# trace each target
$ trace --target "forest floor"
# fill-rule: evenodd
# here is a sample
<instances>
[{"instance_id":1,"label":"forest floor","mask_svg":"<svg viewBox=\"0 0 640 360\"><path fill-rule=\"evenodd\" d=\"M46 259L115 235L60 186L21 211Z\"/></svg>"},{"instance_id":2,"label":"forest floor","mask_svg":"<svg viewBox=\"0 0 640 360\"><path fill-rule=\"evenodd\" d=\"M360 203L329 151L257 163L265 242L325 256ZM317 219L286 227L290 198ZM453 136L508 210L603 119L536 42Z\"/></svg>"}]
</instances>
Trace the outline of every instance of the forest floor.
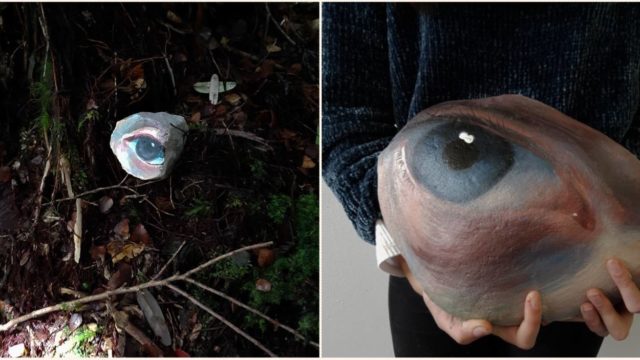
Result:
<instances>
[{"instance_id":1,"label":"forest floor","mask_svg":"<svg viewBox=\"0 0 640 360\"><path fill-rule=\"evenodd\" d=\"M233 4L202 3L196 4L149 3L67 4L0 4L0 324L0 356L268 356L318 356L318 235L318 106L318 4ZM183 115L189 126L184 150L169 178L143 181L126 174L109 147L109 139L117 121L141 111ZM210 88L213 74L220 80L217 102ZM81 239L78 254L73 243Z\"/></svg>"}]
</instances>

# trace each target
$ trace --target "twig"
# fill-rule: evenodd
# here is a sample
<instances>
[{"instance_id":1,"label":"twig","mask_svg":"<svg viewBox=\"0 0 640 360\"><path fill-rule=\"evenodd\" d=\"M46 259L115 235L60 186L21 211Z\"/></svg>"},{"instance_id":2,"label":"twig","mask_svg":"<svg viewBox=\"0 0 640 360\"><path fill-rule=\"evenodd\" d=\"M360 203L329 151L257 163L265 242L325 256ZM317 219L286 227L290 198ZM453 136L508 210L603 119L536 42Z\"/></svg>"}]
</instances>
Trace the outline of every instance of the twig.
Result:
<instances>
[{"instance_id":1,"label":"twig","mask_svg":"<svg viewBox=\"0 0 640 360\"><path fill-rule=\"evenodd\" d=\"M186 241L183 241L181 245L179 247L174 253L171 257L164 265L151 279L151 280L155 280L165 271L168 266L175 258L183 248L186 244Z\"/></svg>"},{"instance_id":2,"label":"twig","mask_svg":"<svg viewBox=\"0 0 640 360\"><path fill-rule=\"evenodd\" d=\"M137 188L148 185L149 185L162 180L156 180L136 185L132 187L126 186L121 185L122 183L115 185L103 187L98 188L81 193L70 197L58 199L46 203L42 205L49 205L60 202L75 200L84 196L104 191L116 189L120 189L129 191L134 193L137 195L142 195L137 192L132 188Z\"/></svg>"},{"instance_id":3,"label":"twig","mask_svg":"<svg viewBox=\"0 0 640 360\"><path fill-rule=\"evenodd\" d=\"M74 261L78 264L80 260L82 237L82 201L80 198L76 198L75 202L76 208L76 217L73 230L74 254ZM68 195L74 198L74 194L71 181L70 168L69 162L65 156L61 156L59 161L60 170L62 174L62 180L64 184L66 184Z\"/></svg>"},{"instance_id":4,"label":"twig","mask_svg":"<svg viewBox=\"0 0 640 360\"><path fill-rule=\"evenodd\" d=\"M194 304L201 308L239 334L244 337L266 353L273 358L278 356L272 352L257 340L249 335L239 328L227 320L225 318L197 300L187 293L178 288L170 284L165 285L175 292L186 298Z\"/></svg>"},{"instance_id":5,"label":"twig","mask_svg":"<svg viewBox=\"0 0 640 360\"><path fill-rule=\"evenodd\" d=\"M276 27L280 32L291 44L295 46L296 42L284 31L277 21L272 15L270 11L269 4L265 2L265 6L268 16L269 16Z\"/></svg>"},{"instance_id":6,"label":"twig","mask_svg":"<svg viewBox=\"0 0 640 360\"><path fill-rule=\"evenodd\" d=\"M214 132L218 135L225 135L244 138L245 139L253 141L265 146L268 150L272 150L272 147L262 138L252 133L247 132L239 130L217 128L212 130Z\"/></svg>"},{"instance_id":7,"label":"twig","mask_svg":"<svg viewBox=\"0 0 640 360\"><path fill-rule=\"evenodd\" d=\"M78 299L64 302L36 310L32 312L13 319L1 325L0 326L0 333L10 329L14 326L23 322L54 312L74 308L78 305L103 300L112 296L135 292L144 289L154 287L165 286L172 282L185 279L190 275L206 268L223 259L233 255L239 252L246 251L258 248L270 246L274 242L266 242L247 246L219 256L204 263L184 274L177 274L162 280L150 281L139 285L112 290L102 293L88 296Z\"/></svg>"},{"instance_id":8,"label":"twig","mask_svg":"<svg viewBox=\"0 0 640 360\"><path fill-rule=\"evenodd\" d=\"M252 60L256 62L260 63L264 60L254 55L241 50L240 50L228 45L223 45L224 49L241 56L247 57ZM274 67L279 70L286 70L286 68L281 65L277 63L273 63Z\"/></svg>"},{"instance_id":9,"label":"twig","mask_svg":"<svg viewBox=\"0 0 640 360\"><path fill-rule=\"evenodd\" d=\"M168 59L166 55L166 54L163 53L164 60L169 72L170 77L173 87L173 92L174 96L177 95L177 91L176 86L175 79L172 68L171 67Z\"/></svg>"},{"instance_id":10,"label":"twig","mask_svg":"<svg viewBox=\"0 0 640 360\"><path fill-rule=\"evenodd\" d=\"M301 334L292 328L286 325L282 324L276 320L253 308L226 294L222 292L207 286L197 281L190 278L186 278L185 281L193 284L207 291L223 298L265 319L273 324L277 327L281 328L289 332L298 338L318 348L319 348L319 344L315 342L309 340Z\"/></svg>"}]
</instances>

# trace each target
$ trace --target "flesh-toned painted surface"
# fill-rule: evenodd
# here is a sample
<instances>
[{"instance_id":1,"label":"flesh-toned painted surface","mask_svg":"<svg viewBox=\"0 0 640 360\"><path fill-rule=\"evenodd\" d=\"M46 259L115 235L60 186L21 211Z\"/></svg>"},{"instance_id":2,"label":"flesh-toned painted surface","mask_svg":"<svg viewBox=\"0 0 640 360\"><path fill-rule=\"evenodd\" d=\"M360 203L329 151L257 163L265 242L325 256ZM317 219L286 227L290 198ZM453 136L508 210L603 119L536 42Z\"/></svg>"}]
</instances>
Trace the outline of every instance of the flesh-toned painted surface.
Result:
<instances>
[{"instance_id":1,"label":"flesh-toned painted surface","mask_svg":"<svg viewBox=\"0 0 640 360\"><path fill-rule=\"evenodd\" d=\"M615 256L623 260L632 272L636 281L640 281L640 161L624 148L601 133L537 101L516 94L484 99L446 102L426 109L409 122L380 155L378 165L378 195L384 222L419 281L434 302L449 312L462 318L480 318L504 325L518 324L522 318L522 305L527 292L535 289L541 291L543 300L543 318L547 321L564 320L579 316L579 305L586 301L586 290L592 287L601 288L616 300L619 295L605 268L606 259Z\"/></svg>"},{"instance_id":2,"label":"flesh-toned painted surface","mask_svg":"<svg viewBox=\"0 0 640 360\"><path fill-rule=\"evenodd\" d=\"M125 171L135 177L145 180L161 178L168 176L180 155L183 149L188 127L183 117L162 112L158 113L141 112L130 116L118 122L111 135L110 146ZM146 161L136 152L135 141L141 137L152 139L162 146L163 161Z\"/></svg>"}]
</instances>

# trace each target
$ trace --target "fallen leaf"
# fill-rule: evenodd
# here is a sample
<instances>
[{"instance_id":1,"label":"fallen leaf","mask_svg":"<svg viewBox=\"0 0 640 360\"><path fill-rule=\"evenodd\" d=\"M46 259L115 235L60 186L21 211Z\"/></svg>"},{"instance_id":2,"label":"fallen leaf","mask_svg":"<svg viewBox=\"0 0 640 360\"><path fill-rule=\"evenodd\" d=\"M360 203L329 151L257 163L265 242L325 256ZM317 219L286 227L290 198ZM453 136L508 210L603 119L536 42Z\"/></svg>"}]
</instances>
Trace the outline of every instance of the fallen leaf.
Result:
<instances>
[{"instance_id":1,"label":"fallen leaf","mask_svg":"<svg viewBox=\"0 0 640 360\"><path fill-rule=\"evenodd\" d=\"M136 79L144 78L144 71L143 64L141 63L134 66L134 67L129 70L129 74L128 74L130 78L135 80Z\"/></svg>"},{"instance_id":2,"label":"fallen leaf","mask_svg":"<svg viewBox=\"0 0 640 360\"><path fill-rule=\"evenodd\" d=\"M228 102L229 104L233 106L237 106L241 104L242 100L242 96L236 93L231 93L224 96L224 101Z\"/></svg>"},{"instance_id":3,"label":"fallen leaf","mask_svg":"<svg viewBox=\"0 0 640 360\"><path fill-rule=\"evenodd\" d=\"M298 63L294 63L296 64L293 64L289 67L288 72L289 75L298 75L302 70L302 65Z\"/></svg>"},{"instance_id":4,"label":"fallen leaf","mask_svg":"<svg viewBox=\"0 0 640 360\"><path fill-rule=\"evenodd\" d=\"M0 167L0 183L4 183L11 180L11 169L7 166L2 166L4 167Z\"/></svg>"},{"instance_id":5,"label":"fallen leaf","mask_svg":"<svg viewBox=\"0 0 640 360\"><path fill-rule=\"evenodd\" d=\"M150 237L148 233L143 224L138 224L134 229L134 230L131 235L131 239L133 242L142 243L148 246L151 242Z\"/></svg>"},{"instance_id":6,"label":"fallen leaf","mask_svg":"<svg viewBox=\"0 0 640 360\"><path fill-rule=\"evenodd\" d=\"M106 246L104 245L95 245L91 247L90 251L90 255L93 261L94 260L100 259L104 262L104 256L106 253Z\"/></svg>"},{"instance_id":7,"label":"fallen leaf","mask_svg":"<svg viewBox=\"0 0 640 360\"><path fill-rule=\"evenodd\" d=\"M258 279L256 282L256 288L258 291L267 292L271 291L272 283L265 279Z\"/></svg>"},{"instance_id":8,"label":"fallen leaf","mask_svg":"<svg viewBox=\"0 0 640 360\"><path fill-rule=\"evenodd\" d=\"M280 52L282 49L274 43L275 44L270 44L266 46L266 49L268 53L271 53Z\"/></svg>"},{"instance_id":9,"label":"fallen leaf","mask_svg":"<svg viewBox=\"0 0 640 360\"><path fill-rule=\"evenodd\" d=\"M218 84L218 92L220 93L232 90L237 86L237 82L227 81L229 82L219 81ZM204 94L209 94L210 88L210 82L198 82L193 85L194 90L199 93Z\"/></svg>"},{"instance_id":10,"label":"fallen leaf","mask_svg":"<svg viewBox=\"0 0 640 360\"><path fill-rule=\"evenodd\" d=\"M201 119L201 112L196 112L192 114L189 120L189 123L196 124L200 123Z\"/></svg>"},{"instance_id":11,"label":"fallen leaf","mask_svg":"<svg viewBox=\"0 0 640 360\"><path fill-rule=\"evenodd\" d=\"M178 357L191 357L189 356L191 355L184 351L179 348L176 348L174 351L175 356Z\"/></svg>"},{"instance_id":12,"label":"fallen leaf","mask_svg":"<svg viewBox=\"0 0 640 360\"><path fill-rule=\"evenodd\" d=\"M262 248L258 249L258 257L257 262L258 266L263 268L268 266L272 264L275 260L275 254L273 250L266 248Z\"/></svg>"},{"instance_id":13,"label":"fallen leaf","mask_svg":"<svg viewBox=\"0 0 640 360\"><path fill-rule=\"evenodd\" d=\"M112 258L112 263L115 264L122 260L127 259L132 259L138 256L145 249L145 245L140 243L136 243L128 242L124 243L123 241L113 240L107 246L107 250L110 254Z\"/></svg>"},{"instance_id":14,"label":"fallen leaf","mask_svg":"<svg viewBox=\"0 0 640 360\"><path fill-rule=\"evenodd\" d=\"M104 196L100 198L99 203L99 209L101 213L105 214L109 212L109 211L112 207L114 203L113 199L108 196Z\"/></svg>"},{"instance_id":15,"label":"fallen leaf","mask_svg":"<svg viewBox=\"0 0 640 360\"><path fill-rule=\"evenodd\" d=\"M168 10L166 15L168 20L169 20L177 24L181 24L182 23L182 19L176 14L173 12L169 10Z\"/></svg>"},{"instance_id":16,"label":"fallen leaf","mask_svg":"<svg viewBox=\"0 0 640 360\"><path fill-rule=\"evenodd\" d=\"M154 200L155 205L161 210L166 211L172 210L173 208L171 201L168 197L158 196L157 196Z\"/></svg>"},{"instance_id":17,"label":"fallen leaf","mask_svg":"<svg viewBox=\"0 0 640 360\"><path fill-rule=\"evenodd\" d=\"M303 159L302 168L307 169L315 168L316 164L309 156L305 155L304 154Z\"/></svg>"},{"instance_id":18,"label":"fallen leaf","mask_svg":"<svg viewBox=\"0 0 640 360\"><path fill-rule=\"evenodd\" d=\"M137 301L141 308L148 323L156 336L160 337L162 344L169 347L172 343L171 336L161 309L154 296L148 290L141 290L136 293Z\"/></svg>"},{"instance_id":19,"label":"fallen leaf","mask_svg":"<svg viewBox=\"0 0 640 360\"><path fill-rule=\"evenodd\" d=\"M132 275L132 270L130 265L125 262L120 262L118 265L118 270L114 273L113 273L109 279L107 286L108 290L113 290L118 288L131 279Z\"/></svg>"},{"instance_id":20,"label":"fallen leaf","mask_svg":"<svg viewBox=\"0 0 640 360\"><path fill-rule=\"evenodd\" d=\"M196 323L198 324L195 324L188 338L190 342L194 342L199 336L203 326L202 325L201 323Z\"/></svg>"},{"instance_id":21,"label":"fallen leaf","mask_svg":"<svg viewBox=\"0 0 640 360\"><path fill-rule=\"evenodd\" d=\"M130 232L129 225L129 219L125 218L117 224L114 228L114 232L115 234L120 240L124 240L128 239L130 235L129 230Z\"/></svg>"}]
</instances>

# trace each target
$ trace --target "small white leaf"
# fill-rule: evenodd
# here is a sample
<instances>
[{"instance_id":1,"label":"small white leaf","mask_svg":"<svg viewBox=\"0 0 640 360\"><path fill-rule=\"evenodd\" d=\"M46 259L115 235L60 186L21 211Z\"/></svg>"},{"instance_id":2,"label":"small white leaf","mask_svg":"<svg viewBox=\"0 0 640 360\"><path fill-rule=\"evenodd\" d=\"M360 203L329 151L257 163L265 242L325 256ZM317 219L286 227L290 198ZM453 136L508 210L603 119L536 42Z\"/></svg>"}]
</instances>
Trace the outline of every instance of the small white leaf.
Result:
<instances>
[{"instance_id":1,"label":"small white leaf","mask_svg":"<svg viewBox=\"0 0 640 360\"><path fill-rule=\"evenodd\" d=\"M198 82L193 85L194 90L199 93L204 94L209 94L210 82ZM219 80L218 91L220 93L221 93L229 91L233 89L237 86L237 83L232 81L226 82L220 82Z\"/></svg>"}]
</instances>

